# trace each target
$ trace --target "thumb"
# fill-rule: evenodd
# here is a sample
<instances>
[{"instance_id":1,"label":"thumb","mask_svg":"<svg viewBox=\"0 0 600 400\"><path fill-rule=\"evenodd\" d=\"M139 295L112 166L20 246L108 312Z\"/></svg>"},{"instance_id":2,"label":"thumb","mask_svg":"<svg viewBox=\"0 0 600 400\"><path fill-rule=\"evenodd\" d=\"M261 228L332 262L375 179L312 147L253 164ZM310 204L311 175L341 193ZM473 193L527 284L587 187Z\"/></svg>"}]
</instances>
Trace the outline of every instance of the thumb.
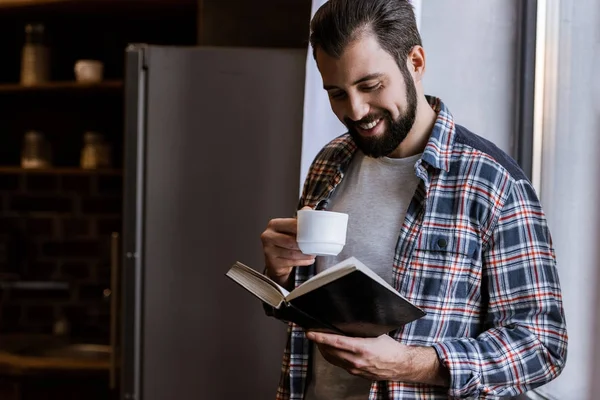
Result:
<instances>
[{"instance_id":1,"label":"thumb","mask_svg":"<svg viewBox=\"0 0 600 400\"><path fill-rule=\"evenodd\" d=\"M312 210L314 209L309 206L305 206L303 207L298 211L303 210ZM298 214L296 211L294 218L298 219L296 218L298 218Z\"/></svg>"}]
</instances>

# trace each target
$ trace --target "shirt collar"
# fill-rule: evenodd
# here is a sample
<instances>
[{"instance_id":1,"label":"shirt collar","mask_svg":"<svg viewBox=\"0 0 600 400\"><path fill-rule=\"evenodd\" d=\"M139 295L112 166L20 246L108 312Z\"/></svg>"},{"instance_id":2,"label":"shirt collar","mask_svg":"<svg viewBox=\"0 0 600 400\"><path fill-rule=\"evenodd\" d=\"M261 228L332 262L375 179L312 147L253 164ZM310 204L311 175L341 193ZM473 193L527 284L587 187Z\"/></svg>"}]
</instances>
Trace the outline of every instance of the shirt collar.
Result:
<instances>
[{"instance_id":1,"label":"shirt collar","mask_svg":"<svg viewBox=\"0 0 600 400\"><path fill-rule=\"evenodd\" d=\"M421 160L440 170L449 171L450 162L452 150L456 135L455 123L452 115L441 99L433 96L426 96L428 102L437 115L435 123L431 132L430 137L422 155ZM335 139L332 143L337 149L337 154L343 162L340 163L341 171L345 170L349 164L351 158L358 149L350 135L347 133Z\"/></svg>"},{"instance_id":2,"label":"shirt collar","mask_svg":"<svg viewBox=\"0 0 600 400\"><path fill-rule=\"evenodd\" d=\"M437 117L428 142L423 152L422 160L426 162L435 168L448 171L449 169L452 150L455 139L455 125L453 117L443 102L439 98L431 96L426 96L430 105L437 114Z\"/></svg>"}]
</instances>

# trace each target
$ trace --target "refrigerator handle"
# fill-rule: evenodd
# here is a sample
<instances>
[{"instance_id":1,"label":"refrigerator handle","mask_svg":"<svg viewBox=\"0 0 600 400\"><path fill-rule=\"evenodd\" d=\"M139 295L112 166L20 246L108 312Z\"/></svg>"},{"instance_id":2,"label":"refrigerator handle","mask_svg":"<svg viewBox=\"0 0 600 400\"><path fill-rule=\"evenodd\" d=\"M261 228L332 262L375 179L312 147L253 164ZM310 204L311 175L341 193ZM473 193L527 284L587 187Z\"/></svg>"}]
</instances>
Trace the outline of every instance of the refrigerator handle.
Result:
<instances>
[{"instance_id":1,"label":"refrigerator handle","mask_svg":"<svg viewBox=\"0 0 600 400\"><path fill-rule=\"evenodd\" d=\"M113 232L111 235L111 290L110 317L110 345L111 349L110 356L110 381L109 385L111 390L116 389L117 381L118 356L120 352L118 348L118 320L119 282L119 238L120 236L118 232Z\"/></svg>"}]
</instances>

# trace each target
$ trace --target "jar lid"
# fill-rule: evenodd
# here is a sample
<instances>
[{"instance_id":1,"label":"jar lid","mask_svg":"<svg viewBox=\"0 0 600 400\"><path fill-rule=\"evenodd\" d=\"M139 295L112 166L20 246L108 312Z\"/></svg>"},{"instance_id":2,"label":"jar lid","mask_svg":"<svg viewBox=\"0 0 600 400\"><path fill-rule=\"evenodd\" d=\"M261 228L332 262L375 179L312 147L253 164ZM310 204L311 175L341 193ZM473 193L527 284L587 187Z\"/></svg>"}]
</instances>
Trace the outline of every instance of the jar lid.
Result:
<instances>
[{"instance_id":1,"label":"jar lid","mask_svg":"<svg viewBox=\"0 0 600 400\"><path fill-rule=\"evenodd\" d=\"M41 138L43 137L43 133L39 131L33 130L28 130L30 131L26 131L25 136L28 138Z\"/></svg>"}]
</instances>

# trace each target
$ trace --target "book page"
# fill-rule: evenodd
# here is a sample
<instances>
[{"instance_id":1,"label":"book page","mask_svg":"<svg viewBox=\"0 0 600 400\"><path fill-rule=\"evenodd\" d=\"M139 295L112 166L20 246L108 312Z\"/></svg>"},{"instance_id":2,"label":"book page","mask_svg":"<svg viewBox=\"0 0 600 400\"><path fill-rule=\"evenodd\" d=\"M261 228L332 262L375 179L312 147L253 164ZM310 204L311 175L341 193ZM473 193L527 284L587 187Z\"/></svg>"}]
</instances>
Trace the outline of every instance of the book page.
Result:
<instances>
[{"instance_id":1,"label":"book page","mask_svg":"<svg viewBox=\"0 0 600 400\"><path fill-rule=\"evenodd\" d=\"M357 259L353 257L350 258L353 259L356 268L392 292L398 296L406 300L399 292L386 281L373 271L364 264Z\"/></svg>"},{"instance_id":2,"label":"book page","mask_svg":"<svg viewBox=\"0 0 600 400\"><path fill-rule=\"evenodd\" d=\"M325 285L356 270L355 261L358 261L353 257L351 257L314 276L292 291L285 299L289 301L317 288Z\"/></svg>"},{"instance_id":3,"label":"book page","mask_svg":"<svg viewBox=\"0 0 600 400\"><path fill-rule=\"evenodd\" d=\"M351 257L314 276L301 285L290 293L285 299L289 301L313 290L319 287L323 286L356 270L359 270L372 279L401 298L403 298L393 287L382 278L364 264L354 257Z\"/></svg>"},{"instance_id":4,"label":"book page","mask_svg":"<svg viewBox=\"0 0 600 400\"><path fill-rule=\"evenodd\" d=\"M237 261L229 270L226 275L260 299L266 303L274 307L278 307L289 293L286 289L282 287L264 275L247 266Z\"/></svg>"}]
</instances>

